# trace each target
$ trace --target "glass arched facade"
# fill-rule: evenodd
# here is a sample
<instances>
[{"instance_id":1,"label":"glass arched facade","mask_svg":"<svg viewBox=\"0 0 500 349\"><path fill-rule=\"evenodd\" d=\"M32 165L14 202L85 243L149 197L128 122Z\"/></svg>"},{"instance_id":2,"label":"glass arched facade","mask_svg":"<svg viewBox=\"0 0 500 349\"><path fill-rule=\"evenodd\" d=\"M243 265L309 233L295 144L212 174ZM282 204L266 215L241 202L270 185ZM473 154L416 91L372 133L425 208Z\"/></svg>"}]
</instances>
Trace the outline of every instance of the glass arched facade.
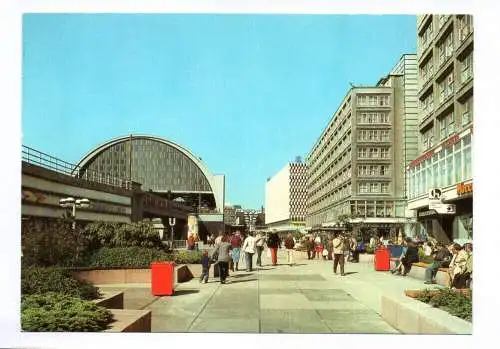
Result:
<instances>
[{"instance_id":1,"label":"glass arched facade","mask_svg":"<svg viewBox=\"0 0 500 349\"><path fill-rule=\"evenodd\" d=\"M209 182L196 163L180 150L164 142L146 137L130 137L106 147L85 162L80 169L80 173L86 169L114 177L132 180L141 184L144 191L151 190L157 192L175 191L188 192L212 192Z\"/></svg>"}]
</instances>

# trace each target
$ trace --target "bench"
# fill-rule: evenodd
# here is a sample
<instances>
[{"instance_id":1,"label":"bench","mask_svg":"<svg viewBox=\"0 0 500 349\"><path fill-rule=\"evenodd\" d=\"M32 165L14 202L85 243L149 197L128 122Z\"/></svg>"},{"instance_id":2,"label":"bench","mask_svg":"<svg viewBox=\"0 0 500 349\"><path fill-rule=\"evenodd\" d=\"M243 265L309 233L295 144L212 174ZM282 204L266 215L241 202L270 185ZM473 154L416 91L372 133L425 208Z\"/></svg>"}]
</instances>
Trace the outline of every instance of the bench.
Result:
<instances>
[{"instance_id":1,"label":"bench","mask_svg":"<svg viewBox=\"0 0 500 349\"><path fill-rule=\"evenodd\" d=\"M425 269L430 265L427 263L418 262L412 264L412 267L410 271L407 275L411 277L425 281ZM439 268L437 272L435 280L437 284L445 287L449 286L450 280L448 272L449 268Z\"/></svg>"}]
</instances>

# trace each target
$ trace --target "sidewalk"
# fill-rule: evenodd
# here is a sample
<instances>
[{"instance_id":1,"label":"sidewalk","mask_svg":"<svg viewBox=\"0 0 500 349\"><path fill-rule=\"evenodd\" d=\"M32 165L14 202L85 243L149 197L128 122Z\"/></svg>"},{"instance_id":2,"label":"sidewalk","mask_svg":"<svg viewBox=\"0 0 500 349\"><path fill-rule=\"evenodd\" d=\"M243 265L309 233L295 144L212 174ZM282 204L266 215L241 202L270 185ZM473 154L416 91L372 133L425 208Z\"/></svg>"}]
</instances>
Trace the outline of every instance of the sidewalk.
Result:
<instances>
[{"instance_id":1,"label":"sidewalk","mask_svg":"<svg viewBox=\"0 0 500 349\"><path fill-rule=\"evenodd\" d=\"M251 272L237 272L230 274L230 283L222 285L211 277L208 284L202 284L196 279L177 285L174 297L152 297L149 284L102 285L102 289L125 290L125 309L152 309L152 332L212 332L285 333L398 333L379 316L381 294L399 296L407 289L421 289L426 288L422 281L404 277L398 277L386 272L374 272L372 263L347 263L345 267L346 276L342 277L332 273L332 261L297 259L297 266L279 265L275 267L269 265ZM279 262L285 261L284 253L280 253Z\"/></svg>"}]
</instances>

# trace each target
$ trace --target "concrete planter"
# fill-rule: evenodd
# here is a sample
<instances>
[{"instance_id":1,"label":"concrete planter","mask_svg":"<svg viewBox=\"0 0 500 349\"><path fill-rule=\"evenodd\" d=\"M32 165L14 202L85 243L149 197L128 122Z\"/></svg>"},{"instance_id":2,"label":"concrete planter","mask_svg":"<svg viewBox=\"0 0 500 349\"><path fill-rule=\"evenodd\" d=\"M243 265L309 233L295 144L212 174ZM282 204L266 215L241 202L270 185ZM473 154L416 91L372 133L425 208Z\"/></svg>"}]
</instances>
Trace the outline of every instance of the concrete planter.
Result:
<instances>
[{"instance_id":1,"label":"concrete planter","mask_svg":"<svg viewBox=\"0 0 500 349\"><path fill-rule=\"evenodd\" d=\"M77 279L86 281L98 285L114 284L137 283L151 283L151 272L150 267L146 269L97 269L77 270L73 271L73 276ZM176 266L175 279L176 284L188 281L192 278L201 275L201 265L180 265Z\"/></svg>"},{"instance_id":2,"label":"concrete planter","mask_svg":"<svg viewBox=\"0 0 500 349\"><path fill-rule=\"evenodd\" d=\"M112 309L111 311L113 314L115 321L109 325L111 327L103 332L151 332L151 310L134 310Z\"/></svg>"},{"instance_id":3,"label":"concrete planter","mask_svg":"<svg viewBox=\"0 0 500 349\"><path fill-rule=\"evenodd\" d=\"M96 305L104 307L108 309L123 309L124 305L124 292L109 292L101 291L103 294L103 298L99 299L93 301Z\"/></svg>"},{"instance_id":4,"label":"concrete planter","mask_svg":"<svg viewBox=\"0 0 500 349\"><path fill-rule=\"evenodd\" d=\"M381 296L381 315L388 323L399 331L406 334L472 334L472 323L459 318L452 315L443 310L436 308L412 298L403 296L395 297Z\"/></svg>"}]
</instances>

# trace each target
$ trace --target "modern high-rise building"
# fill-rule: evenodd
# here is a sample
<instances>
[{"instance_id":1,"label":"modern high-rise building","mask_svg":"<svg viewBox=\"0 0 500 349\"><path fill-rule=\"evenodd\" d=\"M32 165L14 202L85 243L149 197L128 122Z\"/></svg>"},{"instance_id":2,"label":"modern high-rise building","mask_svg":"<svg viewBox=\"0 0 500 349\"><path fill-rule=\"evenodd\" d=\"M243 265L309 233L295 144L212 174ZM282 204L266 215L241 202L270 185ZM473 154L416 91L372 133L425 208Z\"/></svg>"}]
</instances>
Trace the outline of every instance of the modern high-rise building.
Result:
<instances>
[{"instance_id":1,"label":"modern high-rise building","mask_svg":"<svg viewBox=\"0 0 500 349\"><path fill-rule=\"evenodd\" d=\"M397 227L402 227L409 221L405 210L405 197L407 190L407 184L405 176L405 165L416 157L418 149L417 110L417 62L415 54L405 54L389 74L372 87L354 87L350 89L307 157L308 170L307 187L308 193L306 226L312 229L338 224L340 215L347 215L356 228L356 223L367 223L378 229L380 234L388 234Z\"/></svg>"},{"instance_id":2,"label":"modern high-rise building","mask_svg":"<svg viewBox=\"0 0 500 349\"><path fill-rule=\"evenodd\" d=\"M472 239L472 154L473 122L473 23L471 15L427 15L417 16L418 82L419 116L418 124L419 146L419 156L406 167L409 183L408 206L416 215L423 232L430 234L443 241ZM429 194L434 198L441 199L442 203L456 205L443 214L429 205Z\"/></svg>"},{"instance_id":3,"label":"modern high-rise building","mask_svg":"<svg viewBox=\"0 0 500 349\"><path fill-rule=\"evenodd\" d=\"M265 216L265 224L268 229L275 229L278 231L288 231L303 230L305 226L306 206L306 199L307 193L306 184L307 168L305 163L299 162L291 162L267 181L265 189L265 205L266 209Z\"/></svg>"}]
</instances>

